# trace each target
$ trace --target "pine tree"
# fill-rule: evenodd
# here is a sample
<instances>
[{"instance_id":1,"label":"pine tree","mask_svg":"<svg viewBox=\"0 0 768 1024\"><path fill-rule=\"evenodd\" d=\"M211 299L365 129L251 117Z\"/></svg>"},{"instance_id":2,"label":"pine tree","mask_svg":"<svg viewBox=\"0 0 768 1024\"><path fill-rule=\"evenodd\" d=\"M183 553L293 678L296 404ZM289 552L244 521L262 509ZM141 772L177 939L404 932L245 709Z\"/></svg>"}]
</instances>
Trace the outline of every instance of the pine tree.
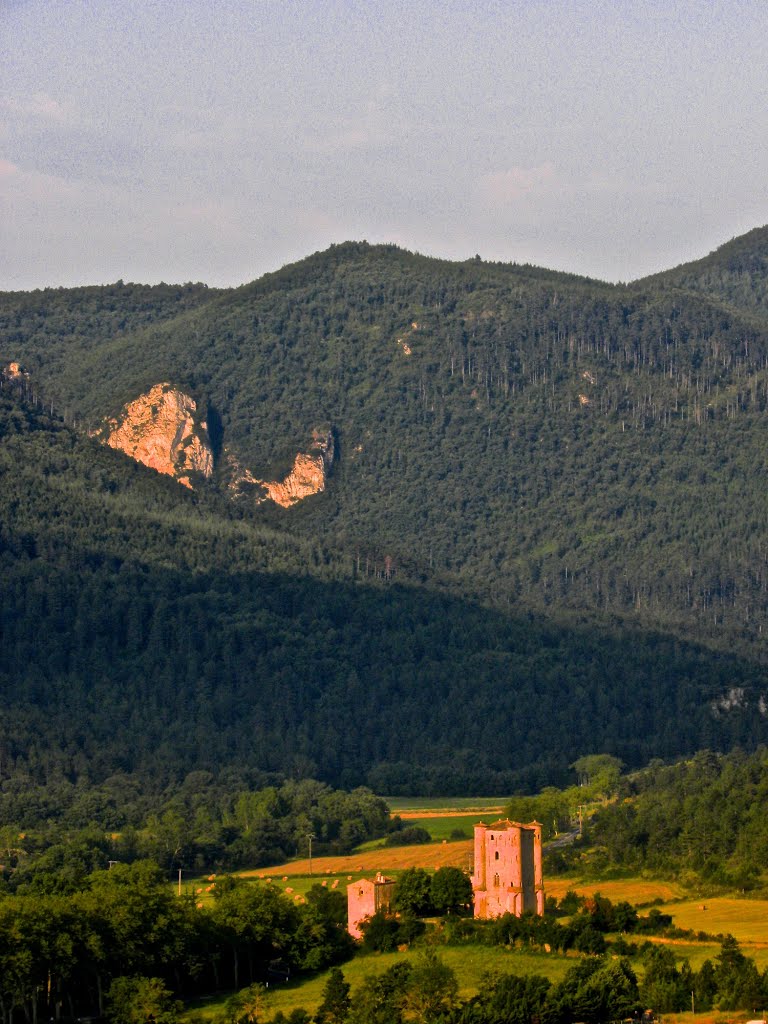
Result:
<instances>
[{"instance_id":1,"label":"pine tree","mask_svg":"<svg viewBox=\"0 0 768 1024\"><path fill-rule=\"evenodd\" d=\"M350 996L350 984L346 982L341 968L332 968L330 972L324 988L322 1001L316 1015L317 1024L341 1024L346 1020L349 1013L351 1003Z\"/></svg>"}]
</instances>

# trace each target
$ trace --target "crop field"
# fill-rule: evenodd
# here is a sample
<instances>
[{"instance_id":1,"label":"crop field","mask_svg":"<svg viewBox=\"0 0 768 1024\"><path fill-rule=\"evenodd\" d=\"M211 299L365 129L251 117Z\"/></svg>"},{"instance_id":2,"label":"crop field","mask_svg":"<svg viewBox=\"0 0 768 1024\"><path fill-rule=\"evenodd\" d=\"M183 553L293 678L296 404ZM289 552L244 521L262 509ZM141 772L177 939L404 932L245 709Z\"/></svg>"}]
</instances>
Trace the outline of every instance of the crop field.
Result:
<instances>
[{"instance_id":1,"label":"crop field","mask_svg":"<svg viewBox=\"0 0 768 1024\"><path fill-rule=\"evenodd\" d=\"M715 934L731 934L741 943L748 943L758 946L762 944L768 947L768 901L730 897L717 897L710 899L699 899L673 903L660 907L662 911L673 915L674 924L678 927Z\"/></svg>"},{"instance_id":2,"label":"crop field","mask_svg":"<svg viewBox=\"0 0 768 1024\"><path fill-rule=\"evenodd\" d=\"M333 857L313 857L312 865L314 874L322 878L340 875L354 875L403 870L409 867L420 867L433 870L443 866L457 866L467 869L472 857L472 840L464 840L419 846L380 848L357 852L349 855ZM309 875L309 859L302 859L252 871L237 872L242 877L296 875Z\"/></svg>"},{"instance_id":3,"label":"crop field","mask_svg":"<svg viewBox=\"0 0 768 1024\"><path fill-rule=\"evenodd\" d=\"M671 901L684 895L684 890L673 882L652 880L641 878L613 879L600 881L584 881L574 877L547 877L545 860L544 865L544 885L546 894L560 899L567 891L572 890L581 895L587 896L598 892L615 903L625 901L635 905L648 904L658 900Z\"/></svg>"}]
</instances>

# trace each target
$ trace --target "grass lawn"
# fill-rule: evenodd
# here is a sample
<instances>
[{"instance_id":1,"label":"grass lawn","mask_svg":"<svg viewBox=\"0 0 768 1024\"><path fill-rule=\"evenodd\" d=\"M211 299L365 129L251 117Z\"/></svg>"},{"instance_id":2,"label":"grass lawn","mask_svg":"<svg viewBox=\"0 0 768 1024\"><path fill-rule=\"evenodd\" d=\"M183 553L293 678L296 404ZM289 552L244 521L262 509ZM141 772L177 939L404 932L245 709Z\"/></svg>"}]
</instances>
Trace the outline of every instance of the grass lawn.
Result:
<instances>
[{"instance_id":1,"label":"grass lawn","mask_svg":"<svg viewBox=\"0 0 768 1024\"><path fill-rule=\"evenodd\" d=\"M474 833L474 826L482 819L479 814L464 815L443 813L436 815L422 815L412 812L406 816L402 816L406 828L419 827L425 829L429 834L434 842L453 841L457 839L472 840ZM357 847L355 852L363 852L375 849L385 848L385 836L369 841ZM456 831L462 832L462 836L453 836Z\"/></svg>"},{"instance_id":2,"label":"grass lawn","mask_svg":"<svg viewBox=\"0 0 768 1024\"><path fill-rule=\"evenodd\" d=\"M501 814L511 798L487 798L477 797L457 798L435 797L383 797L393 814L399 814L404 817L408 812L478 813L482 815Z\"/></svg>"},{"instance_id":3,"label":"grass lawn","mask_svg":"<svg viewBox=\"0 0 768 1024\"><path fill-rule=\"evenodd\" d=\"M460 830L464 834L462 838L472 840L474 833L474 827L480 820L485 820L487 824L493 816L487 816L483 819L477 814L466 815L462 814L443 814L436 816L416 816L403 819L407 827L420 827L428 831L434 841L451 840L453 831Z\"/></svg>"},{"instance_id":4,"label":"grass lawn","mask_svg":"<svg viewBox=\"0 0 768 1024\"><path fill-rule=\"evenodd\" d=\"M667 946L679 960L687 959L694 970L699 970L706 959L714 962L721 949L720 942L702 943L680 940L651 937L635 937L631 940L641 942L647 938L652 942ZM745 941L741 946L745 955L754 960L759 971L763 971L768 965L768 946L753 945ZM639 964L636 960L633 964L638 973L642 973Z\"/></svg>"},{"instance_id":5,"label":"grass lawn","mask_svg":"<svg viewBox=\"0 0 768 1024\"><path fill-rule=\"evenodd\" d=\"M454 971L458 980L461 998L466 999L479 991L483 975L490 970L523 975L530 974L544 975L554 982L560 980L576 959L556 954L539 954L507 950L502 947L472 946L462 947L438 947L438 954ZM301 983L281 986L273 991L269 1002L268 1017L280 1010L287 1013L298 1007L303 1007L312 1013L319 1005L328 974L324 973ZM360 956L341 966L345 977L351 985L353 994L367 976L380 974L397 962L411 960L418 956L418 949L410 951ZM223 1008L225 998L194 1005L194 1012L205 1019L210 1019Z\"/></svg>"}]
</instances>

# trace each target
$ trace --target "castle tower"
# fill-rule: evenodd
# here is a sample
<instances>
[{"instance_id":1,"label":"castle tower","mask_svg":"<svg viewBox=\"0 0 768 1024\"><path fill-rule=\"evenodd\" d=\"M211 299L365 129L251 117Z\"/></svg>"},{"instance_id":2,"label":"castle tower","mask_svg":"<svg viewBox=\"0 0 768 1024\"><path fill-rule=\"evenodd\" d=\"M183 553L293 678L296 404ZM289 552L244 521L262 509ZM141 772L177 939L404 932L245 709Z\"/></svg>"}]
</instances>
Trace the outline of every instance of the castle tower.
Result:
<instances>
[{"instance_id":1,"label":"castle tower","mask_svg":"<svg viewBox=\"0 0 768 1024\"><path fill-rule=\"evenodd\" d=\"M523 824L504 819L487 826L481 822L474 828L474 873L472 879L474 899L474 916L478 918L494 918L510 912L518 917L528 910L543 916L544 910L544 893L542 867L541 826L538 822Z\"/></svg>"},{"instance_id":2,"label":"castle tower","mask_svg":"<svg viewBox=\"0 0 768 1024\"><path fill-rule=\"evenodd\" d=\"M380 910L390 910L395 883L393 879L385 877L379 871L374 880L362 879L347 886L348 913L348 932L357 939L362 937L360 923Z\"/></svg>"}]
</instances>

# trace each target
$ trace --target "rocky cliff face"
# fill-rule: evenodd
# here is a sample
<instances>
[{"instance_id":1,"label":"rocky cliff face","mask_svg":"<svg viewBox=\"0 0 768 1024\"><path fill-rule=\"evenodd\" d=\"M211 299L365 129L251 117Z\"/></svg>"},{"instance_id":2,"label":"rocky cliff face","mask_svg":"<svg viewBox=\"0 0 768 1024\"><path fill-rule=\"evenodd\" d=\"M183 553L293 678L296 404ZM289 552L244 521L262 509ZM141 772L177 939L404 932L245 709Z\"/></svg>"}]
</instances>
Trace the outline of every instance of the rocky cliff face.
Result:
<instances>
[{"instance_id":1,"label":"rocky cliff face","mask_svg":"<svg viewBox=\"0 0 768 1024\"><path fill-rule=\"evenodd\" d=\"M10 362L4 369L2 372L5 377L10 380L16 381L29 379L30 375L18 362Z\"/></svg>"},{"instance_id":2,"label":"rocky cliff face","mask_svg":"<svg viewBox=\"0 0 768 1024\"><path fill-rule=\"evenodd\" d=\"M214 470L214 459L206 421L200 417L195 400L165 381L155 385L147 392L124 406L119 416L107 420L101 428L91 432L91 436L162 474L171 476L182 485L192 488L196 477L210 478ZM243 494L247 490L255 492L256 504L270 500L285 508L325 489L328 472L334 460L334 440L332 430L313 430L311 443L307 450L297 453L290 471L281 480L262 480L240 464L234 453L225 450L226 465L225 478L233 495ZM16 362L0 367L0 377L12 381L26 380L30 375Z\"/></svg>"},{"instance_id":3,"label":"rocky cliff face","mask_svg":"<svg viewBox=\"0 0 768 1024\"><path fill-rule=\"evenodd\" d=\"M172 476L180 483L191 488L196 473L208 479L213 471L213 455L205 421L199 417L195 400L167 383L154 385L146 394L125 405L119 417L110 420L96 435L103 442L160 473Z\"/></svg>"},{"instance_id":4,"label":"rocky cliff face","mask_svg":"<svg viewBox=\"0 0 768 1024\"><path fill-rule=\"evenodd\" d=\"M296 453L291 471L282 479L271 481L258 479L250 471L239 466L235 458L230 454L228 459L232 475L230 488L237 493L242 493L245 484L260 489L256 500L257 504L269 499L283 507L290 507L306 497L322 492L325 488L328 472L334 460L334 444L333 435L330 430L313 430L312 443L308 451Z\"/></svg>"}]
</instances>

